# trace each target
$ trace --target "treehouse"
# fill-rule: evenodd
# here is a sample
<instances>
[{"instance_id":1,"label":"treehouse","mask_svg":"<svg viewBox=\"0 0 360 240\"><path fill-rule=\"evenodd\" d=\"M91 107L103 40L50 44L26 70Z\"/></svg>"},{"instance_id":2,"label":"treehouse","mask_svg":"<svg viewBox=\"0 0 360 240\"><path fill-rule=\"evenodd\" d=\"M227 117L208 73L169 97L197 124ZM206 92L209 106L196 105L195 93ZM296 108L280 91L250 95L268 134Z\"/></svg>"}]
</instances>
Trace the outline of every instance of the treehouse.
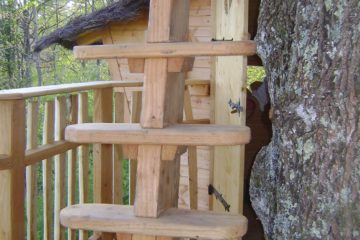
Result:
<instances>
[{"instance_id":1,"label":"treehouse","mask_svg":"<svg viewBox=\"0 0 360 240\"><path fill-rule=\"evenodd\" d=\"M0 239L48 239L91 239L100 239L117 239L147 236L181 237L214 239L237 238L245 235L246 231L255 233L253 238L249 234L243 239L259 239L256 233L259 226L244 199L244 182L249 178L251 163L258 149L270 139L269 123L261 122L265 115L260 112L257 101L248 95L246 85L246 68L248 64L261 65L260 60L255 55L255 43L249 40L255 36L259 1L212 1L208 0L174 1L154 0L150 1L120 1L86 16L79 17L40 40L35 47L35 51L41 51L56 43L74 51L76 59L106 59L112 80L0 91L0 130L2 137L0 141L0 176L2 183L0 205L4 220L0 220ZM123 161L129 161L129 193L123 189ZM42 208L43 236L38 236L36 211ZM42 145L37 140L39 124L42 125ZM250 142L250 129L244 125L247 121L256 134ZM39 178L37 170L41 164L42 186L38 186ZM124 206L123 198L128 194L130 206ZM42 195L42 207L36 200L40 191ZM250 222L248 227L246 218L242 216L244 203L246 215ZM93 92L93 104L89 104L89 92ZM89 123L89 112L93 113L93 123ZM43 100L43 96L53 96L53 100ZM91 196L89 190L91 181L94 187ZM93 181L88 176L90 171L93 175ZM223 214L228 209L232 214ZM98 204L88 206L91 201ZM45 109L42 116L39 109ZM93 105L93 111L88 110Z\"/></svg>"}]
</instances>

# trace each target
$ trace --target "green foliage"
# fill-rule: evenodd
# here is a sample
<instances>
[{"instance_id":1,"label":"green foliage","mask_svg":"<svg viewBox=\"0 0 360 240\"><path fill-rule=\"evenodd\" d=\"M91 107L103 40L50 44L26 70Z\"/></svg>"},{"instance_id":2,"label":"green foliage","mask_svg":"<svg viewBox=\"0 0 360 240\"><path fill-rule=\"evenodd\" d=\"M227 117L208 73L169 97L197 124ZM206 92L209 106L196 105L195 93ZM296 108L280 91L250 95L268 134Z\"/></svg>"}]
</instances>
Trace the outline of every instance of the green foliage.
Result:
<instances>
[{"instance_id":1,"label":"green foliage","mask_svg":"<svg viewBox=\"0 0 360 240\"><path fill-rule=\"evenodd\" d=\"M253 66L249 66L247 70L248 77L247 84L249 86L253 83L258 81L262 82L264 80L266 73L265 74L265 69L263 67Z\"/></svg>"}]
</instances>

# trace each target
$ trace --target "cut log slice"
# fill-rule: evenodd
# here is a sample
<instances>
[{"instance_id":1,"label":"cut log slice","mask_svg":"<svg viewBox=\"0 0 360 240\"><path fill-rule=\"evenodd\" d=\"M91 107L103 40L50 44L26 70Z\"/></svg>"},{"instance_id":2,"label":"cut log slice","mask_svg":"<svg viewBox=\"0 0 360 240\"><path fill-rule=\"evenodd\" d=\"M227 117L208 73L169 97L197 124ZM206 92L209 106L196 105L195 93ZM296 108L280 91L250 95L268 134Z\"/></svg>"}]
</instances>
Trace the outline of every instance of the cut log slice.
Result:
<instances>
[{"instance_id":1,"label":"cut log slice","mask_svg":"<svg viewBox=\"0 0 360 240\"><path fill-rule=\"evenodd\" d=\"M62 210L60 214L60 219L63 226L75 229L91 230L102 232L118 232L132 234L139 234L153 236L178 237L204 239L234 239L243 236L247 230L247 219L241 215L218 213L207 211L189 210L172 208L167 210L158 218L149 218L135 217L133 213L133 207L129 206L102 204L83 204L68 207Z\"/></svg>"},{"instance_id":2,"label":"cut log slice","mask_svg":"<svg viewBox=\"0 0 360 240\"><path fill-rule=\"evenodd\" d=\"M160 129L149 129L143 128L138 124L114 123L87 123L83 124L71 125L66 128L65 137L67 141L78 143L90 143L113 144L157 144L161 145L210 146L239 145L248 143L250 140L250 129L245 126L223 125L195 124L180 124L172 125L166 128Z\"/></svg>"}]
</instances>

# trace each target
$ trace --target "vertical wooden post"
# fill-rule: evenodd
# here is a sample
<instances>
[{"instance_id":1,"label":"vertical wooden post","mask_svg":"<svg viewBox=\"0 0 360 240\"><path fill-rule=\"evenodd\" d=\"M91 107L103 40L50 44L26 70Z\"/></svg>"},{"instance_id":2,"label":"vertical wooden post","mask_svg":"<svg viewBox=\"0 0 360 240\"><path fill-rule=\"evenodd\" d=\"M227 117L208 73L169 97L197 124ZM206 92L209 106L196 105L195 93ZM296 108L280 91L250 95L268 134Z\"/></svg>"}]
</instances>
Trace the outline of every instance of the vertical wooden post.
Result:
<instances>
[{"instance_id":1,"label":"vertical wooden post","mask_svg":"<svg viewBox=\"0 0 360 240\"><path fill-rule=\"evenodd\" d=\"M140 145L138 152L137 181L136 187L135 210L135 216L152 217L157 217L165 209L176 206L178 198L179 174L180 168L179 157L176 157L174 161L161 161L161 145ZM169 125L182 121L183 105L184 73L168 73L168 59L164 58L157 59L145 59L145 79L144 86L143 107L141 115L141 126L147 128L163 128ZM157 0L152 0L150 6L148 36L148 42L162 42L187 41L189 10L189 1L181 1L171 0L167 1Z\"/></svg>"},{"instance_id":2,"label":"vertical wooden post","mask_svg":"<svg viewBox=\"0 0 360 240\"><path fill-rule=\"evenodd\" d=\"M27 227L27 240L34 240L38 239L37 236L37 224L36 220L37 206L37 192L36 169L37 164L26 166L26 205ZM32 101L28 103L27 112L27 147L26 145L27 150L33 149L37 147L37 140L38 120L39 106L37 101Z\"/></svg>"},{"instance_id":3,"label":"vertical wooden post","mask_svg":"<svg viewBox=\"0 0 360 240\"><path fill-rule=\"evenodd\" d=\"M189 180L189 192L190 208L193 209L197 209L198 207L198 177L197 156L197 147L195 146L189 146L188 149L188 158ZM191 97L190 92L188 87L187 85L185 89L184 100L184 111L186 119L187 120L194 120L193 115L191 103Z\"/></svg>"},{"instance_id":4,"label":"vertical wooden post","mask_svg":"<svg viewBox=\"0 0 360 240\"><path fill-rule=\"evenodd\" d=\"M65 229L60 224L59 214L61 209L65 207L65 201L66 197L65 192L65 182L66 152L56 156L55 159L55 173L54 196L55 194L54 201L54 240L63 240L65 237ZM66 125L66 98L63 96L56 98L55 103L55 139L56 141L60 140L64 140L64 133Z\"/></svg>"},{"instance_id":5,"label":"vertical wooden post","mask_svg":"<svg viewBox=\"0 0 360 240\"><path fill-rule=\"evenodd\" d=\"M212 85L211 87L212 91L214 115L212 121L214 124L226 124L245 125L246 115L246 87L247 57L236 56L234 57L215 57L213 63ZM214 152L214 186L220 191L231 206L230 211L234 213L242 213L243 203L244 163L244 146L238 146L234 147L215 147ZM248 33L247 27L248 25L248 0L232 1L220 1L212 0L213 30L213 37L217 39L224 39L243 40L247 39ZM228 104L230 99L237 104L239 101L244 110L242 113L231 114L231 110ZM214 200L213 209L219 211L224 211L223 206Z\"/></svg>"},{"instance_id":6,"label":"vertical wooden post","mask_svg":"<svg viewBox=\"0 0 360 240\"><path fill-rule=\"evenodd\" d=\"M113 176L114 174L113 189L113 203L118 204L122 204L123 202L123 185L122 187L123 180L122 182L123 174L122 169L123 157L123 153L121 145L114 145ZM116 123L120 123L124 122L124 113L125 109L124 102L124 93L117 92L116 94L115 92L115 103L114 101L115 108L114 112L115 116L114 115L115 121Z\"/></svg>"},{"instance_id":7,"label":"vertical wooden post","mask_svg":"<svg viewBox=\"0 0 360 240\"><path fill-rule=\"evenodd\" d=\"M53 221L52 212L52 189L51 185L52 173L52 158L48 159L42 161L43 186L43 240L51 240L52 226ZM55 108L54 101L49 101L45 103L45 108L43 128L43 144L49 144L53 143L54 139L54 122Z\"/></svg>"},{"instance_id":8,"label":"vertical wooden post","mask_svg":"<svg viewBox=\"0 0 360 240\"><path fill-rule=\"evenodd\" d=\"M25 191L24 187L25 179L25 170L24 166L25 150L25 100L15 100L13 101L0 101L0 137L0 154L11 155L11 169L0 171L0 210L1 214L0 223L0 239L7 240L12 240L25 239L24 211L25 201Z\"/></svg>"},{"instance_id":9,"label":"vertical wooden post","mask_svg":"<svg viewBox=\"0 0 360 240\"><path fill-rule=\"evenodd\" d=\"M88 200L88 181L89 159L89 149L88 145L83 145L79 147L79 203L86 203ZM85 91L84 93L80 93L78 97L79 101L78 106L79 104L78 119L78 123L84 123L88 122L88 95ZM83 240L87 239L87 231L81 230L79 232L79 240Z\"/></svg>"},{"instance_id":10,"label":"vertical wooden post","mask_svg":"<svg viewBox=\"0 0 360 240\"><path fill-rule=\"evenodd\" d=\"M134 203L135 197L136 181L137 161L137 159L132 159L129 163L129 202L132 206ZM142 92L138 91L140 92L133 92L132 95L131 116L131 123L137 123L140 121L140 117L142 102Z\"/></svg>"},{"instance_id":11,"label":"vertical wooden post","mask_svg":"<svg viewBox=\"0 0 360 240\"><path fill-rule=\"evenodd\" d=\"M77 148L68 151L68 159L67 163L68 171L67 170L68 176L67 174L68 180L68 190L67 195L68 193L67 205L70 206L74 204L75 204L76 184L76 168L77 152ZM76 124L78 121L78 95L71 95L70 114L70 124ZM68 229L68 240L75 240L76 235L76 231L74 230Z\"/></svg>"},{"instance_id":12,"label":"vertical wooden post","mask_svg":"<svg viewBox=\"0 0 360 240\"><path fill-rule=\"evenodd\" d=\"M94 144L93 153L94 151L94 202L99 203L112 203L113 197L112 195L113 191L112 182L113 184L113 146L110 144ZM112 88L96 89L95 91L94 98L94 122L98 122L111 123L113 119L112 120L113 100L113 92ZM103 233L102 236L102 240L112 240L112 235Z\"/></svg>"}]
</instances>

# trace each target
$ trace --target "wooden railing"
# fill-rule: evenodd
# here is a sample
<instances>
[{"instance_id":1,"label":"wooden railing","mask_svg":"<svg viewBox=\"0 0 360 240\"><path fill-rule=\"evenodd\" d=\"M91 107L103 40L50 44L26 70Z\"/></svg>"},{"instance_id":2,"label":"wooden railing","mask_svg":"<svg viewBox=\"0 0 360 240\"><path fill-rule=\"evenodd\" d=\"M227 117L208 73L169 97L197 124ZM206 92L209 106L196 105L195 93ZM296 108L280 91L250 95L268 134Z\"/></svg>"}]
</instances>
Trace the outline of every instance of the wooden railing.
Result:
<instances>
[{"instance_id":1,"label":"wooden railing","mask_svg":"<svg viewBox=\"0 0 360 240\"><path fill-rule=\"evenodd\" d=\"M57 240L70 239L88 239L88 232L82 231L77 232L61 228L59 220L59 211L67 205L92 201L96 202L117 203L122 203L122 183L121 174L113 174L112 171L122 171L121 161L122 157L121 148L104 145L87 146L70 143L64 140L64 131L66 126L70 124L87 122L91 119L96 122L124 121L124 109L140 107L136 101L131 101L130 105L126 104L127 88L141 87L143 82L102 81L94 82L29 88L0 91L0 239L5 240L34 239L53 239ZM89 181L89 176L94 176L93 189L90 194Z\"/></svg>"},{"instance_id":2,"label":"wooden railing","mask_svg":"<svg viewBox=\"0 0 360 240\"><path fill-rule=\"evenodd\" d=\"M139 122L141 105L141 81L99 81L93 82L68 84L8 90L0 91L0 240L17 240L22 239L33 240L42 239L47 240L98 239L96 233L90 233L86 231L74 231L60 227L59 216L60 209L76 203L95 202L122 204L124 191L122 187L122 161L124 157L121 146L95 144L91 145L81 145L68 142L64 139L64 130L67 125L76 123L93 122ZM197 208L197 184L196 149L191 147L189 157L192 164L189 168L190 175L194 180L190 184L191 208ZM129 188L129 203L133 204L136 168L136 161L129 161L129 173L130 177ZM187 122L192 123L202 122L204 120L192 120L190 97L187 87L184 108ZM199 85L210 84L207 80L187 80L185 85ZM88 176L93 176L92 181Z\"/></svg>"}]
</instances>

